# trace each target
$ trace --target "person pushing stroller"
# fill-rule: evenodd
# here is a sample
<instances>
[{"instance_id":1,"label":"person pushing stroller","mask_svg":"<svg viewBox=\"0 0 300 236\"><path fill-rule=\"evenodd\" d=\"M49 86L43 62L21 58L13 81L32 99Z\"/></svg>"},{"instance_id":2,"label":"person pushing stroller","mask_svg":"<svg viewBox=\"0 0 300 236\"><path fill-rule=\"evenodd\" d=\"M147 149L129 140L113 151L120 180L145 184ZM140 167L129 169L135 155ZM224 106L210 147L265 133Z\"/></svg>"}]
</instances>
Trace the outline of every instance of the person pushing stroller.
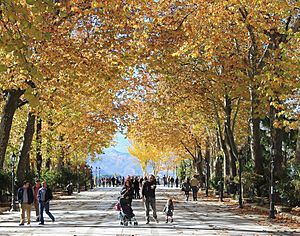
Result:
<instances>
[{"instance_id":1,"label":"person pushing stroller","mask_svg":"<svg viewBox=\"0 0 300 236\"><path fill-rule=\"evenodd\" d=\"M128 224L132 224L133 221L134 225L138 225L138 223L133 212L133 210L131 206L132 202L133 191L132 188L130 180L126 180L124 186L121 191L121 197L118 198L119 200L115 208L118 212L119 210L120 223L121 225L128 226Z\"/></svg>"}]
</instances>

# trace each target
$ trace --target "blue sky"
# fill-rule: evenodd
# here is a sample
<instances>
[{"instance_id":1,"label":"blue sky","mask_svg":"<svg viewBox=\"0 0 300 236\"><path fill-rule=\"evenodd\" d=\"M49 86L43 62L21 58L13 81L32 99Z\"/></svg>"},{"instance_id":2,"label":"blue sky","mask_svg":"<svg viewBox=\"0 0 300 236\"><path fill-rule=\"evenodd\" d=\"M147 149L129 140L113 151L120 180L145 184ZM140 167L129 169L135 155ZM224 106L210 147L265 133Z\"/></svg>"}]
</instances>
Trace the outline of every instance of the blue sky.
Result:
<instances>
[{"instance_id":1,"label":"blue sky","mask_svg":"<svg viewBox=\"0 0 300 236\"><path fill-rule=\"evenodd\" d=\"M128 140L120 133L117 133L116 138L115 136L115 141L117 142L116 146L113 146L107 149L114 149L119 152L124 153L128 153L128 149L127 149L130 144Z\"/></svg>"}]
</instances>

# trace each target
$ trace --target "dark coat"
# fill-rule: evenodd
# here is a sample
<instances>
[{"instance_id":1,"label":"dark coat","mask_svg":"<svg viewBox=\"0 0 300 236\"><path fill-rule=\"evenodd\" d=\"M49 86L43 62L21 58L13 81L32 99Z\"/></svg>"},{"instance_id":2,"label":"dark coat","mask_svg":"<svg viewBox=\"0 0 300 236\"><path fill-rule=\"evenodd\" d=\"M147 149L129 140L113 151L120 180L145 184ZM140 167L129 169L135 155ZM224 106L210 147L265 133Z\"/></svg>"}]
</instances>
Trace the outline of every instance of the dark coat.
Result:
<instances>
[{"instance_id":1,"label":"dark coat","mask_svg":"<svg viewBox=\"0 0 300 236\"><path fill-rule=\"evenodd\" d=\"M156 184L155 180L154 182L145 181L142 188L142 196L147 197L145 198L149 197L153 197L154 199L155 195Z\"/></svg>"},{"instance_id":2,"label":"dark coat","mask_svg":"<svg viewBox=\"0 0 300 236\"><path fill-rule=\"evenodd\" d=\"M52 191L48 188L46 188L45 198L45 202L49 201L53 199ZM41 197L41 192L42 188L40 188L38 192L38 198L39 202L43 202L41 198L42 196Z\"/></svg>"},{"instance_id":3,"label":"dark coat","mask_svg":"<svg viewBox=\"0 0 300 236\"><path fill-rule=\"evenodd\" d=\"M121 195L125 198L129 197L127 198L132 199L134 194L133 191L132 187L126 187L124 186L121 191Z\"/></svg>"},{"instance_id":4,"label":"dark coat","mask_svg":"<svg viewBox=\"0 0 300 236\"><path fill-rule=\"evenodd\" d=\"M18 202L22 204L23 202L23 195L24 191L28 190L27 191L28 199L28 203L31 204L33 203L34 199L33 191L32 188L28 188L26 189L23 187L22 187L18 189Z\"/></svg>"}]
</instances>

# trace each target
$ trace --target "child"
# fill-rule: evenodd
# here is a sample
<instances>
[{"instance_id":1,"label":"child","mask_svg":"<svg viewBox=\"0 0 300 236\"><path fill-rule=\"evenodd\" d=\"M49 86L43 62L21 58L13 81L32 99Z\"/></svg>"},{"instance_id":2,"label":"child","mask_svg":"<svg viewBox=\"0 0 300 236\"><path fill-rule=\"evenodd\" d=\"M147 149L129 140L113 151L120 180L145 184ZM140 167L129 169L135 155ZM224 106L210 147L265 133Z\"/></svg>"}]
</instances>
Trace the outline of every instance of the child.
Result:
<instances>
[{"instance_id":1,"label":"child","mask_svg":"<svg viewBox=\"0 0 300 236\"><path fill-rule=\"evenodd\" d=\"M171 198L169 199L168 200L165 206L163 211L166 215L166 223L168 223L168 219L170 218L170 221L172 224L173 220L173 215L174 207L172 199Z\"/></svg>"}]
</instances>

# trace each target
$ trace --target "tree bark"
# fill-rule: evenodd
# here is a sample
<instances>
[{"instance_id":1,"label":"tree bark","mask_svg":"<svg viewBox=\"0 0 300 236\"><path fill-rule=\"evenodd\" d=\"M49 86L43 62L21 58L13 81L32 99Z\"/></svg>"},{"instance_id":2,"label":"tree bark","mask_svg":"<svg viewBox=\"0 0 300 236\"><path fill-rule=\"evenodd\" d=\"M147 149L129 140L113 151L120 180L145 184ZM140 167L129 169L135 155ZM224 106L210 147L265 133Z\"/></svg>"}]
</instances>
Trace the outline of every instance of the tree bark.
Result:
<instances>
[{"instance_id":1,"label":"tree bark","mask_svg":"<svg viewBox=\"0 0 300 236\"><path fill-rule=\"evenodd\" d=\"M282 149L283 137L283 133L281 129L275 128L273 124L275 120L276 110L271 104L270 109L270 118L269 116L270 122L271 138L272 143L271 148L273 149L271 152L271 156L273 153L274 157L274 174L275 180L279 180L281 178L283 171L283 158Z\"/></svg>"},{"instance_id":2,"label":"tree bark","mask_svg":"<svg viewBox=\"0 0 300 236\"><path fill-rule=\"evenodd\" d=\"M28 160L32 142L34 133L35 119L35 115L30 112L28 114L27 122L23 138L23 141L20 153L19 161L17 169L17 178L19 182L24 180L26 168L26 164Z\"/></svg>"},{"instance_id":3,"label":"tree bark","mask_svg":"<svg viewBox=\"0 0 300 236\"><path fill-rule=\"evenodd\" d=\"M232 105L231 99L230 99L228 95L226 95L225 98L225 125L224 123L225 130L225 134L224 134L226 142L229 148L230 160L231 174L234 178L237 175L236 162L238 160L238 156L236 144L234 138L233 132L232 131L232 127L235 127L231 125Z\"/></svg>"},{"instance_id":4,"label":"tree bark","mask_svg":"<svg viewBox=\"0 0 300 236\"><path fill-rule=\"evenodd\" d=\"M42 138L41 134L42 126L42 122L41 118L39 118L37 119L36 132L36 165L39 178L41 173L42 159L42 153L41 149L42 143Z\"/></svg>"},{"instance_id":5,"label":"tree bark","mask_svg":"<svg viewBox=\"0 0 300 236\"><path fill-rule=\"evenodd\" d=\"M300 128L298 128L298 132L296 146L296 163L299 164L300 164Z\"/></svg>"},{"instance_id":6,"label":"tree bark","mask_svg":"<svg viewBox=\"0 0 300 236\"><path fill-rule=\"evenodd\" d=\"M254 161L254 170L256 174L263 175L264 173L263 164L263 160L262 149L260 141L261 137L260 132L260 119L256 111L257 110L258 102L257 94L255 89L251 87L250 90L251 108L250 129L250 142L251 156Z\"/></svg>"},{"instance_id":7,"label":"tree bark","mask_svg":"<svg viewBox=\"0 0 300 236\"><path fill-rule=\"evenodd\" d=\"M24 90L9 90L8 93L6 102L2 111L1 121L0 126L0 168L2 169L3 167L6 151L9 139L12 124L14 115L17 108L18 108L21 95L24 93Z\"/></svg>"}]
</instances>

